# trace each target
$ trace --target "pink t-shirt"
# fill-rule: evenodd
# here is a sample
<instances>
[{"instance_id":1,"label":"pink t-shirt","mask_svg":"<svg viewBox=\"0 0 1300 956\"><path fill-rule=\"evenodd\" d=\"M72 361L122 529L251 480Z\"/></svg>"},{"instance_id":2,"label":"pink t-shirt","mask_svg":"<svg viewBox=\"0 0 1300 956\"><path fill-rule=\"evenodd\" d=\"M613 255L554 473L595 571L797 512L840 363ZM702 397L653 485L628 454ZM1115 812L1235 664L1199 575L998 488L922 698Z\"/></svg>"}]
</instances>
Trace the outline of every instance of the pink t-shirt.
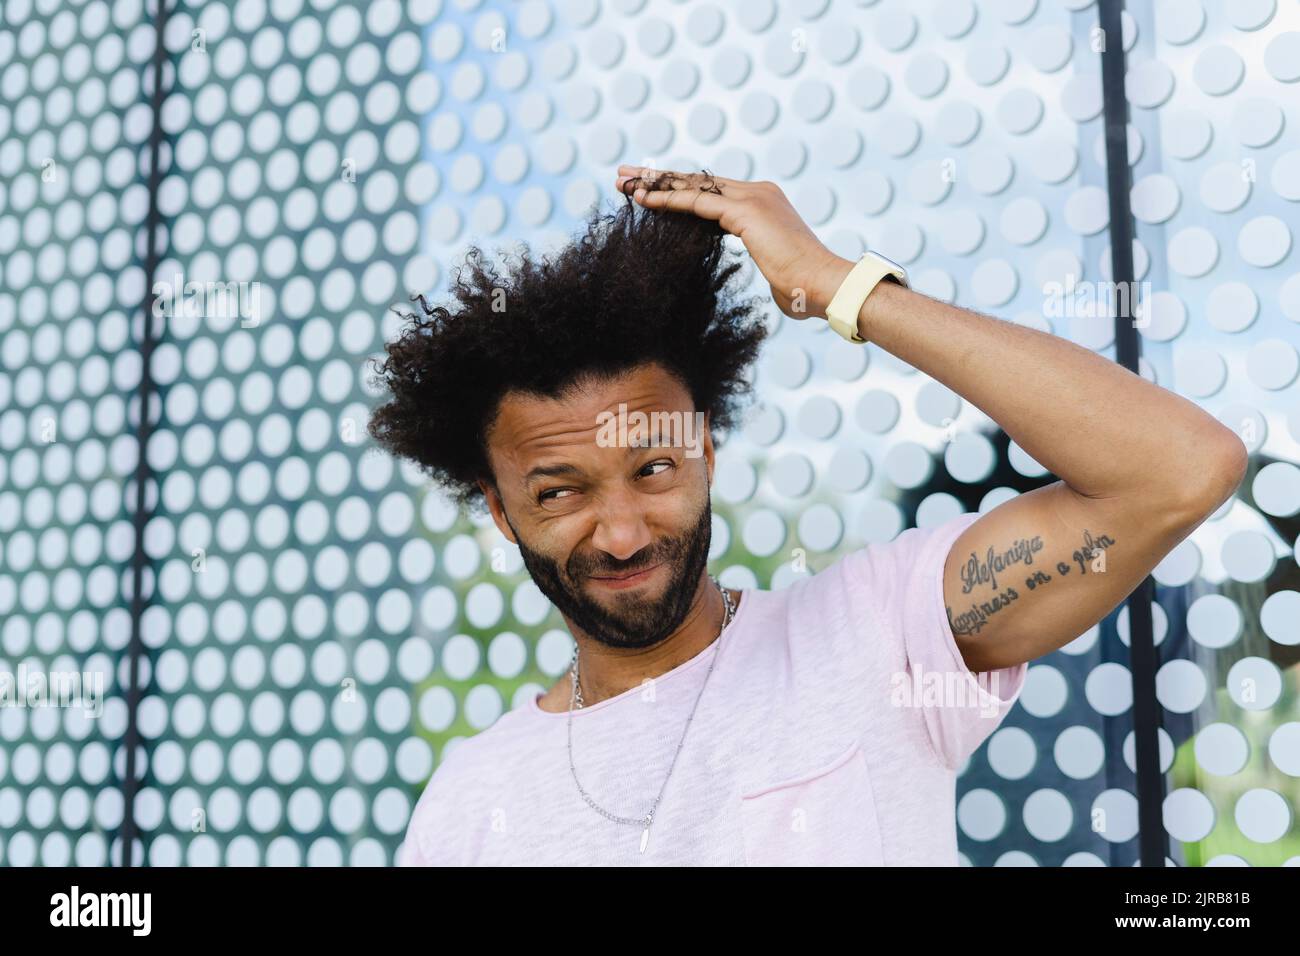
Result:
<instances>
[{"instance_id":1,"label":"pink t-shirt","mask_svg":"<svg viewBox=\"0 0 1300 956\"><path fill-rule=\"evenodd\" d=\"M653 680L573 713L573 759L580 782L595 803L616 816L642 818L658 794L711 660L719 655L657 810L644 853L639 852L642 828L608 820L585 803L573 779L566 744L567 715L541 711L533 694L487 729L448 747L414 809L397 858L398 865L958 865L954 784L967 759L1001 722L1020 695L1028 664L975 675L964 666L948 623L942 589L943 564L954 540L978 515L968 512L932 529L907 529L891 543L861 548L781 590L745 590L732 625L702 652Z\"/></svg>"}]
</instances>

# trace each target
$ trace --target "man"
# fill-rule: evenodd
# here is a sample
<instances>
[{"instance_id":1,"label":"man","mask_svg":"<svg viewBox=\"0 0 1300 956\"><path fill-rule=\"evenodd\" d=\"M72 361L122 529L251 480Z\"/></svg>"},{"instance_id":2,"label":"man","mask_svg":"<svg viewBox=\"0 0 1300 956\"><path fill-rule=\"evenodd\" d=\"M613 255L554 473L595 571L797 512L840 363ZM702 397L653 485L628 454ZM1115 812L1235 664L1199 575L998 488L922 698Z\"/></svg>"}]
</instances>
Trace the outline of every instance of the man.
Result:
<instances>
[{"instance_id":1,"label":"man","mask_svg":"<svg viewBox=\"0 0 1300 956\"><path fill-rule=\"evenodd\" d=\"M615 185L630 201L556 258L537 263L525 256L510 276L500 277L472 253L451 307L428 308L389 349L383 372L394 399L375 413L370 433L395 453L419 462L466 504L484 501L501 533L518 546L534 583L561 613L576 643L574 664L558 682L446 752L412 813L399 864L609 864L613 865L956 864L955 780L965 761L1000 722L1020 694L1028 663L1068 643L1112 610L1171 549L1231 495L1244 474L1247 453L1238 438L1197 406L1066 340L938 302L908 289L902 270L871 254L856 264L830 253L773 183L621 167ZM824 317L850 342L871 341L976 404L1060 480L978 513L850 552L820 572L781 590L722 590L708 574L715 430L735 424L744 377L765 332L753 310L726 293L736 262L722 268L722 234L738 236L787 317ZM704 422L698 447L664 433L698 413ZM610 420L640 424L612 442Z\"/></svg>"}]
</instances>

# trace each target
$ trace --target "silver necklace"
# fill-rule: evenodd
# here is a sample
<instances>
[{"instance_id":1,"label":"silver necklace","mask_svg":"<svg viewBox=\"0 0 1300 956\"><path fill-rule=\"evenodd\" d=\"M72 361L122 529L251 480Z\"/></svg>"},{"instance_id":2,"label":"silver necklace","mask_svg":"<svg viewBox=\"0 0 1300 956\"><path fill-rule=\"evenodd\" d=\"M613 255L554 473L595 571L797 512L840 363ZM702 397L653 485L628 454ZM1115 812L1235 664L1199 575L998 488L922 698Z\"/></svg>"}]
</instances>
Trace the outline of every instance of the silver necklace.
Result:
<instances>
[{"instance_id":1,"label":"silver necklace","mask_svg":"<svg viewBox=\"0 0 1300 956\"><path fill-rule=\"evenodd\" d=\"M575 644L571 668L572 678L572 691L568 722L568 752L571 771L576 785L584 800L596 811L613 822L643 827L640 839L639 852L644 853L648 842L649 832L658 806L683 744L692 719L719 654L722 633L731 622L735 611L735 606L728 591L722 587L715 576L708 575L723 596L725 610L714 653L704 680L687 720L663 784L649 811L643 818L621 817L610 813L597 805L583 788L578 779L572 753L572 717L574 710L583 706L582 696L578 680L578 648Z\"/></svg>"}]
</instances>

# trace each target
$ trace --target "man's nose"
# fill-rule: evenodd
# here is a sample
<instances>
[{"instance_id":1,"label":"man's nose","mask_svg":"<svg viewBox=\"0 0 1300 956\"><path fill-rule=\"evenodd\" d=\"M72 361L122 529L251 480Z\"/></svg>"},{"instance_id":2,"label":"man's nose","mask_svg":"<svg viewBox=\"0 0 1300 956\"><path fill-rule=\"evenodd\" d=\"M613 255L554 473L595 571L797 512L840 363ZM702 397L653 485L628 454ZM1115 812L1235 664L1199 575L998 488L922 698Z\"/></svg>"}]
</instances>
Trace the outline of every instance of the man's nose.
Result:
<instances>
[{"instance_id":1,"label":"man's nose","mask_svg":"<svg viewBox=\"0 0 1300 956\"><path fill-rule=\"evenodd\" d=\"M598 506L597 525L592 538L593 545L619 561L626 561L647 547L653 540L643 514L635 502L636 494L627 489L620 489L602 496Z\"/></svg>"}]
</instances>

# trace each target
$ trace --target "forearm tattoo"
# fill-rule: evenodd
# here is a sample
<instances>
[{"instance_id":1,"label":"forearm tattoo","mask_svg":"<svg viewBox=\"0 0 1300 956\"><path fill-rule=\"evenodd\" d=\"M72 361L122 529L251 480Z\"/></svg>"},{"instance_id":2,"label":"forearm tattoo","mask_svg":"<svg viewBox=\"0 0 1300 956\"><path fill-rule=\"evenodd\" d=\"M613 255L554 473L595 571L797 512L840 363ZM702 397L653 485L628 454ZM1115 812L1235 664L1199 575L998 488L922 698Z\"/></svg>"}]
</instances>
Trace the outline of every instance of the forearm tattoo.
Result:
<instances>
[{"instance_id":1,"label":"forearm tattoo","mask_svg":"<svg viewBox=\"0 0 1300 956\"><path fill-rule=\"evenodd\" d=\"M987 600L975 602L955 615L951 606L945 607L953 635L967 636L978 633L993 615L1021 598L1021 592L1010 584L1000 589L998 575L1006 578L1018 563L1030 568L1034 562L1034 555L1044 547L1040 535L1029 539L1021 538L1002 551L990 547L982 558L973 552L961 568L962 594L970 593L976 585L987 584L995 593ZM1069 560L1057 561L1054 576L1041 568L1033 569L1022 581L1027 592L1038 590L1077 571L1078 576L1105 571L1105 550L1115 543L1111 536L1104 534L1094 537L1088 530L1084 530L1082 544L1072 552Z\"/></svg>"}]
</instances>

